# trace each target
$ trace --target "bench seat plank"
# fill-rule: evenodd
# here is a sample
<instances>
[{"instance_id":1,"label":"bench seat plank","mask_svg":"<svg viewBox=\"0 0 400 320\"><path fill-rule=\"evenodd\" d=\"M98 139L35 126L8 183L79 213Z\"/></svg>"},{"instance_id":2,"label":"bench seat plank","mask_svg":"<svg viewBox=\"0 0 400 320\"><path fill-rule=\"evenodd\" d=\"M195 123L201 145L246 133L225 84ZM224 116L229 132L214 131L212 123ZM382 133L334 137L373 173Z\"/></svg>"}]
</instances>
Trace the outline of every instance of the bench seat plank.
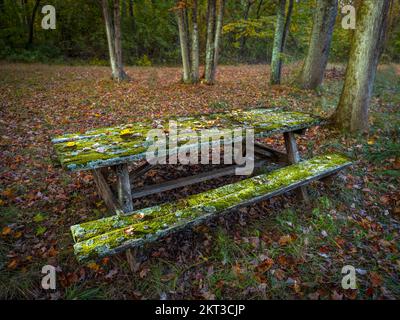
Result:
<instances>
[{"instance_id":1,"label":"bench seat plank","mask_svg":"<svg viewBox=\"0 0 400 320\"><path fill-rule=\"evenodd\" d=\"M149 242L190 225L197 224L212 216L226 212L234 208L257 202L294 189L313 181L330 175L350 165L350 160L345 156L338 154L330 154L321 156L282 168L269 173L256 176L182 199L174 202L135 211L130 214L113 216L72 226L71 231L75 241L74 250L78 260L82 260L110 255Z\"/></svg>"},{"instance_id":2,"label":"bench seat plank","mask_svg":"<svg viewBox=\"0 0 400 320\"><path fill-rule=\"evenodd\" d=\"M71 171L86 170L93 170L99 168L137 161L146 158L146 152L152 141L146 139L149 131L156 128L161 129L168 133L170 120L176 121L178 134L178 146L187 145L191 134L181 132L188 129L198 133L205 129L232 130L236 128L254 128L255 137L266 137L274 134L299 130L315 126L324 123L321 118L307 114L293 111L285 111L278 109L263 109L234 110L229 112L183 117L172 117L159 120L138 122L114 127L96 129L80 134L68 134L56 137L51 140L62 166ZM170 150L171 154L177 150Z\"/></svg>"}]
</instances>

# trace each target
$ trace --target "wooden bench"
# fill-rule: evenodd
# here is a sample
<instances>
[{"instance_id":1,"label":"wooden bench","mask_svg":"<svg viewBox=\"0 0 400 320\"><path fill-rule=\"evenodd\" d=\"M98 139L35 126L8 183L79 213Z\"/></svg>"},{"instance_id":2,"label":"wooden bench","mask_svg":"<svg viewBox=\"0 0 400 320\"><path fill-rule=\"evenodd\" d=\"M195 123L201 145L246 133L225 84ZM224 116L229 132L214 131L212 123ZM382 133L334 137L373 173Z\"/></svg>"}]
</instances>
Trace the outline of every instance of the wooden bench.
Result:
<instances>
[{"instance_id":1,"label":"wooden bench","mask_svg":"<svg viewBox=\"0 0 400 320\"><path fill-rule=\"evenodd\" d=\"M75 242L74 251L79 260L83 260L111 255L133 247L141 246L147 242L154 241L161 237L186 227L200 223L207 219L227 212L233 209L258 202L297 188L319 179L329 176L347 167L351 164L350 160L343 155L331 154L318 157L276 170L270 173L259 175L176 201L135 211L125 215L116 215L72 226L71 231Z\"/></svg>"}]
</instances>

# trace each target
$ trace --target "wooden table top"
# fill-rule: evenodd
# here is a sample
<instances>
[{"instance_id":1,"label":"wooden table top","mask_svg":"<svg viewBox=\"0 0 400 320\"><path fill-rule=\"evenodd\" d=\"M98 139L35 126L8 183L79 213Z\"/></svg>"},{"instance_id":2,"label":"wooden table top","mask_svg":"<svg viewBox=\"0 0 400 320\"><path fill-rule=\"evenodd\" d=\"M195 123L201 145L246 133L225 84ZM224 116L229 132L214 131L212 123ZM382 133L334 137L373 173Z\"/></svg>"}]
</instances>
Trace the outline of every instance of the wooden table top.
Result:
<instances>
[{"instance_id":1,"label":"wooden table top","mask_svg":"<svg viewBox=\"0 0 400 320\"><path fill-rule=\"evenodd\" d=\"M280 133L297 131L322 124L323 120L319 117L303 113L278 109L259 108L259 109L234 110L226 112L199 115L175 117L132 123L113 127L90 130L84 133L68 134L56 137L52 140L59 159L63 167L71 171L99 169L98 168L137 161L145 158L147 149L153 140L147 137L151 129L160 129L167 137L170 132L170 121L176 121L178 136L178 145L187 144L189 137L194 134L200 135L201 130L206 129L232 130L240 128L244 129L249 128L253 129L256 138L265 137Z\"/></svg>"}]
</instances>

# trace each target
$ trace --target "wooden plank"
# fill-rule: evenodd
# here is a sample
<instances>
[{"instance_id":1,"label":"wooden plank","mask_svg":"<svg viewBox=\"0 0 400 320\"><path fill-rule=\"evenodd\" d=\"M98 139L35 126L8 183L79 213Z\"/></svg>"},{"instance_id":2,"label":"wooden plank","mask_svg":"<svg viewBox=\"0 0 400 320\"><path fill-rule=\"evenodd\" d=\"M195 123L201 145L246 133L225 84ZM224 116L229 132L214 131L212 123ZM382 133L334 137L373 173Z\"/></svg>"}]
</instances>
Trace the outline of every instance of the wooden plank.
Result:
<instances>
[{"instance_id":1,"label":"wooden plank","mask_svg":"<svg viewBox=\"0 0 400 320\"><path fill-rule=\"evenodd\" d=\"M132 170L129 174L129 177L131 181L132 181L143 175L156 166L150 164L147 162L145 162Z\"/></svg>"},{"instance_id":2,"label":"wooden plank","mask_svg":"<svg viewBox=\"0 0 400 320\"><path fill-rule=\"evenodd\" d=\"M110 128L101 128L89 131L83 134L68 134L51 139L62 165L70 171L88 170L137 161L146 158L146 152L150 142L147 139L147 132L156 125L166 128L169 124L169 118L165 118L133 123ZM247 109L245 110L235 110L217 114L197 115L186 117L175 117L171 119L177 121L179 131L193 127L200 135L200 130L214 128L232 129L252 126L256 139L287 132L297 131L324 123L321 118L299 112L270 109Z\"/></svg>"},{"instance_id":3,"label":"wooden plank","mask_svg":"<svg viewBox=\"0 0 400 320\"><path fill-rule=\"evenodd\" d=\"M132 198L135 199L139 198L153 194L159 193L194 184L217 178L230 175L234 175L236 168L241 167L237 165L233 165L228 167L214 170L210 172L204 172L197 175L182 178L162 183L155 185L148 186L138 189L132 193ZM265 160L256 160L254 166L255 169L264 166L268 162Z\"/></svg>"},{"instance_id":4,"label":"wooden plank","mask_svg":"<svg viewBox=\"0 0 400 320\"><path fill-rule=\"evenodd\" d=\"M167 212L159 216L157 212L161 213L163 209L158 206L147 209L147 219L129 224L130 219L136 220L136 215L106 218L106 220L92 222L71 227L73 234L75 230L93 230L90 226L94 223L103 230L95 236L75 244L74 250L80 260L117 253L130 248L140 246L146 243L155 241L159 238L188 227L201 223L215 216L219 216L236 209L253 204L304 186L313 181L321 179L337 172L351 165L349 159L334 157L330 165L330 156L319 157L315 160L305 162L300 166L295 165L291 168L285 167L274 172L249 179L258 183L265 180L265 190L255 189L246 182L239 182L231 185L233 189L240 189L245 186L254 191L254 195L249 194L243 198L238 197L236 193L225 186L213 193L217 198L213 200L208 198L209 202L200 207L195 204L186 211L180 209L179 216L172 205L171 212ZM302 177L293 176L292 180L286 181L287 174L293 170L299 172ZM277 177L281 177L285 182L275 189L273 187L277 182ZM113 226L118 223L117 227L108 232L103 234L105 230L109 230L108 225ZM191 202L195 197L204 198L204 193L198 195L190 196ZM212 211L213 203L220 203ZM154 209L154 215L150 213L149 209ZM226 196L234 201L226 201ZM108 250L103 250L106 243ZM303 175L310 171L308 177ZM146 229L149 233L144 235ZM99 245L101 250L96 250ZM120 239L116 243L114 239ZM140 209L137 213L141 213Z\"/></svg>"},{"instance_id":5,"label":"wooden plank","mask_svg":"<svg viewBox=\"0 0 400 320\"><path fill-rule=\"evenodd\" d=\"M101 169L94 169L96 170L92 170L92 172L97 189L101 197L110 211L114 214L117 213L117 214L123 212L122 208L117 201L117 200L110 188L105 178Z\"/></svg>"},{"instance_id":6,"label":"wooden plank","mask_svg":"<svg viewBox=\"0 0 400 320\"><path fill-rule=\"evenodd\" d=\"M148 208L137 210L127 215L116 215L98 220L87 222L71 227L74 238L79 241L85 240L112 230L135 225L142 222L149 223L155 219L173 215L173 220L182 218L183 210L190 214L200 208L208 208L212 211L216 211L210 207L218 207L220 211L237 203L245 201L258 196L266 194L295 183L328 171L333 172L333 170L344 165L350 164L349 159L341 155L333 154L331 155L319 156L311 159L303 161L299 164L287 166L226 185L189 196L184 199L180 199L173 202L158 205ZM162 223L157 226L161 228ZM174 214L179 211L179 215ZM152 232L147 227L148 232ZM146 233L144 228L142 233Z\"/></svg>"},{"instance_id":7,"label":"wooden plank","mask_svg":"<svg viewBox=\"0 0 400 320\"><path fill-rule=\"evenodd\" d=\"M146 173L150 170L156 166L154 165L152 165L146 162L131 170L133 171L129 172L129 177L130 181L134 181L135 180ZM117 183L113 183L111 186L111 189L116 192L117 192ZM115 172L117 166L113 166Z\"/></svg>"},{"instance_id":8,"label":"wooden plank","mask_svg":"<svg viewBox=\"0 0 400 320\"><path fill-rule=\"evenodd\" d=\"M256 149L261 149L271 154L273 154L271 155L279 160L279 161L288 162L287 155L286 153L279 151L275 149L264 144L258 142L254 142L254 145L258 148Z\"/></svg>"},{"instance_id":9,"label":"wooden plank","mask_svg":"<svg viewBox=\"0 0 400 320\"><path fill-rule=\"evenodd\" d=\"M294 132L286 132L285 134L284 132L285 145L287 152L287 157L290 164L295 164L299 162L300 160L300 156L298 150L295 136ZM297 192L298 197L303 200L308 204L310 202L308 194L306 187L300 187L298 191Z\"/></svg>"},{"instance_id":10,"label":"wooden plank","mask_svg":"<svg viewBox=\"0 0 400 320\"><path fill-rule=\"evenodd\" d=\"M130 181L129 176L128 165L126 164L121 164L123 165L118 165L115 167L116 171L117 179L117 187L118 199L119 203L123 210L123 212L127 213L133 211L133 205L132 201Z\"/></svg>"}]
</instances>

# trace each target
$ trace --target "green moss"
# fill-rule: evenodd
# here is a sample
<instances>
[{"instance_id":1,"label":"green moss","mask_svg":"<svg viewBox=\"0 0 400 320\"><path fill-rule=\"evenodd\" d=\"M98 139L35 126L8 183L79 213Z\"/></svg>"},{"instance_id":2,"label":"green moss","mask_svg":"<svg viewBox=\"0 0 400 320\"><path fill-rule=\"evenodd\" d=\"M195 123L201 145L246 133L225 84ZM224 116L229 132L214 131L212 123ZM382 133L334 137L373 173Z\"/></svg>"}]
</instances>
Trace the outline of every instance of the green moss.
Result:
<instances>
[{"instance_id":1,"label":"green moss","mask_svg":"<svg viewBox=\"0 0 400 320\"><path fill-rule=\"evenodd\" d=\"M136 211L129 215L108 217L95 221L85 223L71 227L72 235L77 242L74 247L75 253L80 259L111 254L127 246L147 240L156 238L162 234L197 221L201 221L210 215L217 214L245 203L252 199L267 195L280 189L324 173L334 170L350 163L347 157L337 154L332 154L318 157L265 174L250 178L212 190L197 194L175 202Z\"/></svg>"},{"instance_id":2,"label":"green moss","mask_svg":"<svg viewBox=\"0 0 400 320\"><path fill-rule=\"evenodd\" d=\"M305 114L297 112L291 112L273 109L251 109L249 110L234 110L229 112L187 117L173 117L160 120L142 122L109 128L103 128L89 131L83 134L68 134L54 138L52 141L61 163L65 167L70 170L86 170L133 161L145 158L145 153L151 142L146 139L148 131L155 128L162 129L168 135L169 121L174 119L177 123L178 147L186 144L193 132L199 133L204 129L217 129L232 130L236 128L253 128L255 133L256 137L264 137L279 132L306 128L320 123L321 119ZM184 132L190 129L192 133ZM123 134L126 130L129 134Z\"/></svg>"}]
</instances>

